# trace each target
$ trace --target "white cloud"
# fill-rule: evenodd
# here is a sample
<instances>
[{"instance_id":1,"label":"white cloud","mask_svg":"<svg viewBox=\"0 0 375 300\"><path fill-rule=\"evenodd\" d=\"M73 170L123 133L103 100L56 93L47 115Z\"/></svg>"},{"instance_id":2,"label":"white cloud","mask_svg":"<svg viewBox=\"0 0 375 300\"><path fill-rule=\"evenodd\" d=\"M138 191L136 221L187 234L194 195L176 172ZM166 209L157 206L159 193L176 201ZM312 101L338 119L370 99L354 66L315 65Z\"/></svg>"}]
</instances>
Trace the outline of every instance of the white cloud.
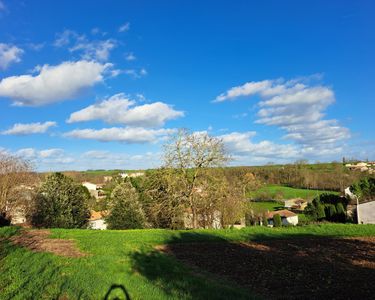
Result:
<instances>
[{"instance_id":1,"label":"white cloud","mask_svg":"<svg viewBox=\"0 0 375 300\"><path fill-rule=\"evenodd\" d=\"M35 123L26 123L28 124L22 123L17 123L15 124L9 129L1 132L1 134L6 135L26 135L40 133L44 133L51 127L57 126L56 122L48 121L43 123L39 122Z\"/></svg>"},{"instance_id":2,"label":"white cloud","mask_svg":"<svg viewBox=\"0 0 375 300\"><path fill-rule=\"evenodd\" d=\"M102 120L107 123L112 124L124 124L132 126L151 127L162 126L169 120L184 116L184 112L174 110L171 106L162 102L158 102L136 106L135 105L136 102L127 98L125 94L121 93L113 96L108 99L96 104L87 107L79 111L72 113L67 121L69 123L96 120Z\"/></svg>"},{"instance_id":3,"label":"white cloud","mask_svg":"<svg viewBox=\"0 0 375 300\"><path fill-rule=\"evenodd\" d=\"M110 51L115 48L116 44L115 40L109 39L108 40L100 41L96 41L90 42L86 40L81 41L75 44L73 47L69 48L70 53L71 52L82 51L82 58L86 60L92 60L94 59L100 61L106 61L109 59Z\"/></svg>"},{"instance_id":4,"label":"white cloud","mask_svg":"<svg viewBox=\"0 0 375 300\"><path fill-rule=\"evenodd\" d=\"M77 32L70 30L66 30L58 34L54 44L55 47L68 47L69 52L79 52L82 59L87 60L94 60L104 62L108 60L111 52L117 45L117 41L113 39L99 40L93 40L89 39L86 35L82 34L78 34ZM94 35L100 32L99 28L94 28L92 32Z\"/></svg>"},{"instance_id":5,"label":"white cloud","mask_svg":"<svg viewBox=\"0 0 375 300\"><path fill-rule=\"evenodd\" d=\"M281 79L275 80L266 80L258 82L249 82L241 86L235 87L220 95L215 100L215 102L220 102L228 100L233 100L243 96L253 96L258 95L262 99L258 104L259 107L257 123L272 126L277 126L286 132L283 138L287 140L291 140L300 146L300 153L308 154L321 155L329 153L336 153L342 147L338 144L350 138L350 132L347 128L340 126L337 120L333 119L324 119L327 107L335 102L335 96L333 90L328 87L320 85L312 85L310 81L313 79L320 79L316 76L312 76L315 78L303 77L286 81Z\"/></svg>"},{"instance_id":6,"label":"white cloud","mask_svg":"<svg viewBox=\"0 0 375 300\"><path fill-rule=\"evenodd\" d=\"M65 30L61 33L58 33L57 36L56 40L54 42L54 46L57 47L62 47L66 46L70 44L72 40L81 40L85 37L84 36L80 35L74 31L70 30Z\"/></svg>"},{"instance_id":7,"label":"white cloud","mask_svg":"<svg viewBox=\"0 0 375 300\"><path fill-rule=\"evenodd\" d=\"M130 75L132 77L137 79L147 75L148 73L146 69L142 68L140 70L132 69L126 69L121 72L127 74L125 75Z\"/></svg>"},{"instance_id":8,"label":"white cloud","mask_svg":"<svg viewBox=\"0 0 375 300\"><path fill-rule=\"evenodd\" d=\"M21 61L21 56L24 52L24 51L16 46L8 44L2 43L0 43L0 68L4 70L7 69L9 65L13 63L17 63Z\"/></svg>"},{"instance_id":9,"label":"white cloud","mask_svg":"<svg viewBox=\"0 0 375 300\"><path fill-rule=\"evenodd\" d=\"M126 60L128 61L132 61L136 60L136 56L132 53L128 53L125 57Z\"/></svg>"},{"instance_id":10,"label":"white cloud","mask_svg":"<svg viewBox=\"0 0 375 300\"><path fill-rule=\"evenodd\" d=\"M47 166L51 167L55 167L62 164L62 165L71 163L76 160L71 156L67 155L63 149L55 148L50 149L38 150L34 148L23 148L15 152L16 155L22 158L29 160L34 163L37 168L43 168Z\"/></svg>"},{"instance_id":11,"label":"white cloud","mask_svg":"<svg viewBox=\"0 0 375 300\"><path fill-rule=\"evenodd\" d=\"M136 143L147 143L156 142L164 139L169 135L176 131L173 129L149 129L133 127L127 127L123 128L115 127L110 128L94 129L78 129L65 133L64 136L73 138L95 140L103 142L117 141L118 142L133 144Z\"/></svg>"},{"instance_id":12,"label":"white cloud","mask_svg":"<svg viewBox=\"0 0 375 300\"><path fill-rule=\"evenodd\" d=\"M62 156L64 154L64 150L59 148L54 148L50 149L47 149L39 151L39 153L40 157L45 158L49 158L53 157Z\"/></svg>"},{"instance_id":13,"label":"white cloud","mask_svg":"<svg viewBox=\"0 0 375 300\"><path fill-rule=\"evenodd\" d=\"M83 90L91 87L97 83L103 81L103 73L112 66L109 64L102 64L97 62L81 60L75 62L67 61L55 66L45 65L41 67L39 72L36 76L28 75L13 76L5 78L0 81L0 97L8 97L12 99L15 105L24 106L39 106L70 99L76 96Z\"/></svg>"},{"instance_id":14,"label":"white cloud","mask_svg":"<svg viewBox=\"0 0 375 300\"><path fill-rule=\"evenodd\" d=\"M119 27L118 31L120 32L124 32L129 31L130 27L130 23L128 22L124 24Z\"/></svg>"},{"instance_id":15,"label":"white cloud","mask_svg":"<svg viewBox=\"0 0 375 300\"><path fill-rule=\"evenodd\" d=\"M254 143L251 139L257 134L253 131L250 131L241 133L239 132L234 132L227 134L219 136L223 141L228 151L236 156L242 156L262 158L289 158L293 159L299 157L299 153L297 148L293 145L276 144L270 141L262 141L258 143Z\"/></svg>"}]
</instances>

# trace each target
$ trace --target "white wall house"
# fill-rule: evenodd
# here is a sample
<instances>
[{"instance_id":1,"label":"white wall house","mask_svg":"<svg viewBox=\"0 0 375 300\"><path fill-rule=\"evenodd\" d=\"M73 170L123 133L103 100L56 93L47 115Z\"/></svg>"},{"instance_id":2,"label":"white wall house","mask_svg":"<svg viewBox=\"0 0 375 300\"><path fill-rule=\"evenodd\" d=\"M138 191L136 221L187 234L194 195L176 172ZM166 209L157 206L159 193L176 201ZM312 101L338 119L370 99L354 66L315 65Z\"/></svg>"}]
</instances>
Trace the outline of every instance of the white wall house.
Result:
<instances>
[{"instance_id":1,"label":"white wall house","mask_svg":"<svg viewBox=\"0 0 375 300\"><path fill-rule=\"evenodd\" d=\"M283 225L297 225L298 223L298 215L288 210L278 210L280 211L276 211L268 212L266 215L268 221L268 225L271 226L273 226L273 218L276 214L280 215L281 219Z\"/></svg>"},{"instance_id":2,"label":"white wall house","mask_svg":"<svg viewBox=\"0 0 375 300\"><path fill-rule=\"evenodd\" d=\"M91 211L91 215L89 221L88 228L92 229L101 230L105 230L107 229L107 225L105 221L103 212L101 212Z\"/></svg>"},{"instance_id":3,"label":"white wall house","mask_svg":"<svg viewBox=\"0 0 375 300\"><path fill-rule=\"evenodd\" d=\"M97 199L99 199L105 197L105 195L101 189L102 187L102 185L98 185L93 183L87 182L83 182L82 185L86 187L90 193L90 195L91 195Z\"/></svg>"}]
</instances>

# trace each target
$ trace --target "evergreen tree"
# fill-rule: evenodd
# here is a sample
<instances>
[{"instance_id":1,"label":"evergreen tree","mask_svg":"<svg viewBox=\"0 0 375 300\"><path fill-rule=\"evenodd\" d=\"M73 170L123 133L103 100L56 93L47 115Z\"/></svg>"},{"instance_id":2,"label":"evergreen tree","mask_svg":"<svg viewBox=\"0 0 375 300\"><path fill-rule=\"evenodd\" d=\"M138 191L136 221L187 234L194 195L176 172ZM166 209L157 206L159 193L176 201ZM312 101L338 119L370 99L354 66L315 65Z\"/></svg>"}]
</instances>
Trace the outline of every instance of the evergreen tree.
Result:
<instances>
[{"instance_id":1,"label":"evergreen tree","mask_svg":"<svg viewBox=\"0 0 375 300\"><path fill-rule=\"evenodd\" d=\"M90 196L86 188L81 185L76 183L70 178L61 173L54 173L49 175L38 191L35 201L35 207L32 218L32 222L35 226L51 228L82 228L86 227L90 214L88 207L88 201Z\"/></svg>"},{"instance_id":2,"label":"evergreen tree","mask_svg":"<svg viewBox=\"0 0 375 300\"><path fill-rule=\"evenodd\" d=\"M136 190L131 184L130 182L125 182L117 185L113 190L111 195L110 212L106 220L109 229L131 229L144 228L145 224L145 217L144 212L141 205L139 201L139 195Z\"/></svg>"},{"instance_id":3,"label":"evergreen tree","mask_svg":"<svg viewBox=\"0 0 375 300\"><path fill-rule=\"evenodd\" d=\"M273 223L274 227L280 227L282 226L282 222L281 217L279 214L275 214L273 217Z\"/></svg>"}]
</instances>

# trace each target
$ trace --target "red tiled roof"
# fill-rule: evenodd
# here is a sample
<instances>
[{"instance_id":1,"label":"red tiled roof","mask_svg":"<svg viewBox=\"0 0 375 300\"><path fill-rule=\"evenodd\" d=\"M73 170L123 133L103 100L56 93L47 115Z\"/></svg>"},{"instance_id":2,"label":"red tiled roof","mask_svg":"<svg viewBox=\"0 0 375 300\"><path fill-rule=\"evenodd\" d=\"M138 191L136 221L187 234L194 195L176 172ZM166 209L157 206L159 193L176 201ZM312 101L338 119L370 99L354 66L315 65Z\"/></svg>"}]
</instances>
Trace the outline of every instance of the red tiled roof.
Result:
<instances>
[{"instance_id":1,"label":"red tiled roof","mask_svg":"<svg viewBox=\"0 0 375 300\"><path fill-rule=\"evenodd\" d=\"M282 217L287 217L285 218L290 217L297 216L296 214L288 210L278 210L280 211L276 211L268 212L266 215L267 218L273 218L274 215L278 214Z\"/></svg>"},{"instance_id":2,"label":"red tiled roof","mask_svg":"<svg viewBox=\"0 0 375 300\"><path fill-rule=\"evenodd\" d=\"M91 221L100 220L98 219L103 219L105 217L106 213L106 211L91 211L91 215L89 220Z\"/></svg>"}]
</instances>

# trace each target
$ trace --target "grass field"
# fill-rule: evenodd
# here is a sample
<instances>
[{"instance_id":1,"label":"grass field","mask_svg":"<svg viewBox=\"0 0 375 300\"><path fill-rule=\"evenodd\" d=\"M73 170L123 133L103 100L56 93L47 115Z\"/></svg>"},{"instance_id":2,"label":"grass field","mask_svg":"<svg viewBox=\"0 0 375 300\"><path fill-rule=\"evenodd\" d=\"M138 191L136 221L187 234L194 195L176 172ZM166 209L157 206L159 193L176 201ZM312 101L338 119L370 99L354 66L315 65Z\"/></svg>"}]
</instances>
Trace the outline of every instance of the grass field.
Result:
<instances>
[{"instance_id":1,"label":"grass field","mask_svg":"<svg viewBox=\"0 0 375 300\"><path fill-rule=\"evenodd\" d=\"M240 230L200 230L190 231L148 230L109 231L71 230L55 229L51 230L53 238L74 240L81 251L88 255L79 258L63 257L48 253L33 252L25 248L14 245L8 238L19 233L19 229L12 227L0 228L0 299L102 299L114 284L123 285L132 299L253 299L255 294L246 289L203 270L198 271L183 264L174 257L155 250L155 246L164 244L196 245L211 243L223 245L235 245L239 242L262 241L287 238L295 240L308 237L324 237L337 238L347 236L375 236L375 225L358 225L326 224L321 225L287 228L279 228L250 227Z\"/></svg>"},{"instance_id":2,"label":"grass field","mask_svg":"<svg viewBox=\"0 0 375 300\"><path fill-rule=\"evenodd\" d=\"M258 199L260 198L270 200L278 200L285 199L302 198L308 200L310 200L321 194L325 193L329 193L338 194L337 192L332 191L316 190L300 189L277 185L267 185L255 191L250 193L249 192L248 197L254 199Z\"/></svg>"}]
</instances>

